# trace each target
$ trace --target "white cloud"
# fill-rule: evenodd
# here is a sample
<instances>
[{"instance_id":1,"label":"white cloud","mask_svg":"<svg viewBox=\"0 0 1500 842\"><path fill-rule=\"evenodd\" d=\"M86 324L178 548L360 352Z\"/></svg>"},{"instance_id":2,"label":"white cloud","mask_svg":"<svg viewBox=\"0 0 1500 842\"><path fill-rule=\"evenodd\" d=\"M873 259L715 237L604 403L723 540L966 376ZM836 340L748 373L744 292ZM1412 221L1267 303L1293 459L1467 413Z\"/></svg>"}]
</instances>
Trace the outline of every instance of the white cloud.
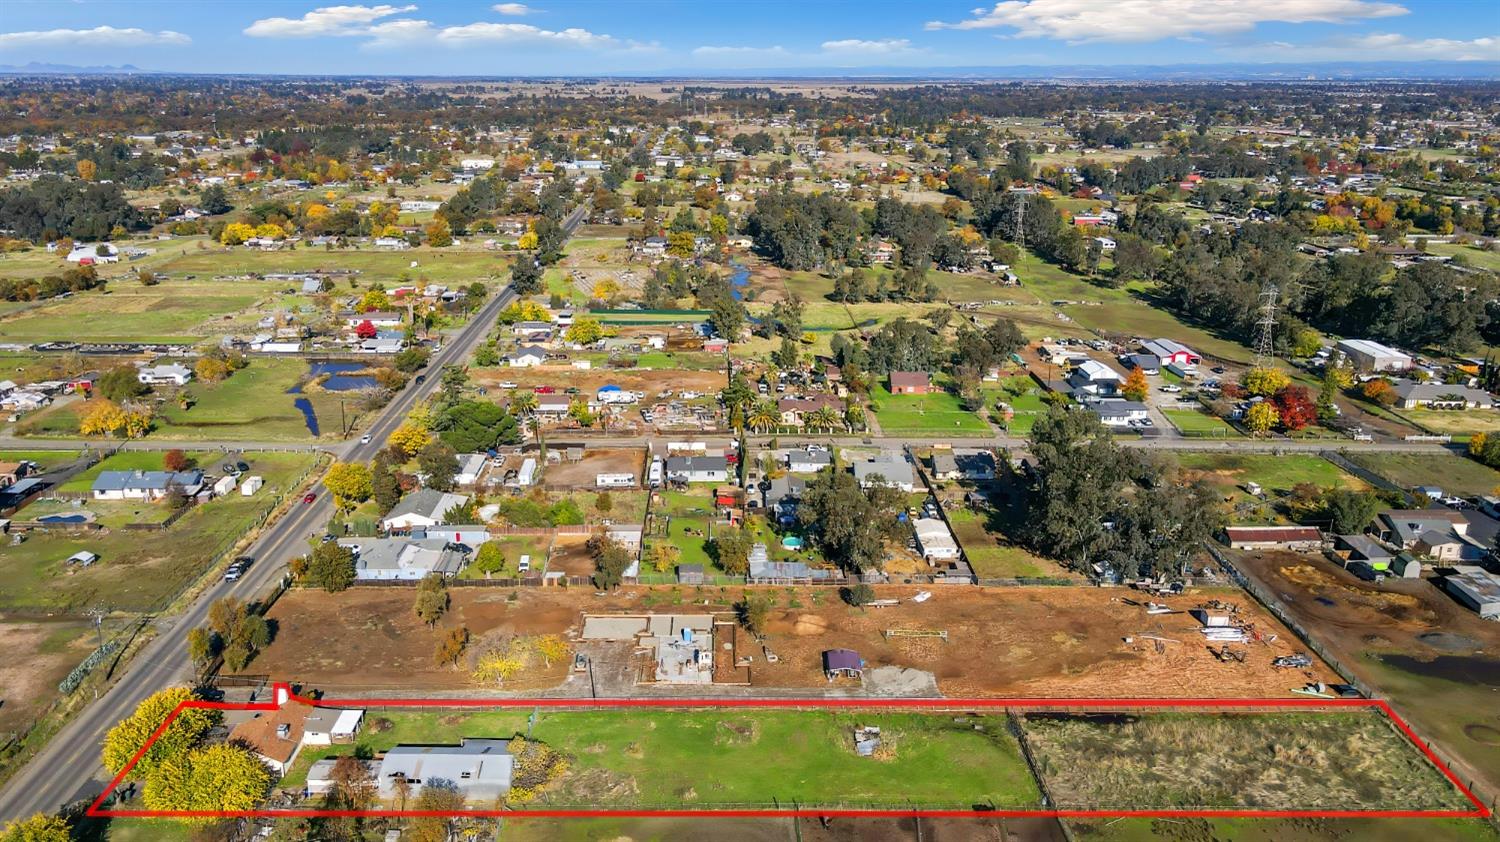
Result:
<instances>
[{"instance_id":1,"label":"white cloud","mask_svg":"<svg viewBox=\"0 0 1500 842\"><path fill-rule=\"evenodd\" d=\"M639 49L647 46L578 28L549 30L526 24L483 21L460 25L438 26L427 20L412 18L383 19L416 10L416 6L379 5L375 6L347 5L317 8L299 18L269 18L255 21L244 33L256 37L299 38L312 37L359 37L367 39L364 46L377 48L428 45L459 47L473 45L546 45L592 49ZM524 14L535 10L522 4L508 3L491 7L498 13L511 15Z\"/></svg>"},{"instance_id":2,"label":"white cloud","mask_svg":"<svg viewBox=\"0 0 1500 842\"><path fill-rule=\"evenodd\" d=\"M119 28L108 26L99 26L91 29L61 29L0 33L0 49L19 48L42 46L49 47L129 47L179 45L191 44L191 38L183 33L167 30L153 32L137 28Z\"/></svg>"},{"instance_id":3,"label":"white cloud","mask_svg":"<svg viewBox=\"0 0 1500 842\"><path fill-rule=\"evenodd\" d=\"M1372 33L1365 35L1335 38L1308 44L1291 44L1284 42L1270 42L1238 48L1234 52L1263 59L1283 60L1287 59L1361 61L1396 60L1500 61L1500 35L1484 36L1468 40L1439 38L1415 39L1405 35L1392 33Z\"/></svg>"},{"instance_id":4,"label":"white cloud","mask_svg":"<svg viewBox=\"0 0 1500 842\"><path fill-rule=\"evenodd\" d=\"M353 5L343 5L317 8L296 19L281 17L276 17L257 20L244 30L244 34L254 37L297 38L328 36L355 36L367 34L372 25L379 19L406 12L414 11L417 7L413 5L402 6L382 5L373 6Z\"/></svg>"},{"instance_id":5,"label":"white cloud","mask_svg":"<svg viewBox=\"0 0 1500 842\"><path fill-rule=\"evenodd\" d=\"M822 42L823 51L845 53L888 54L911 51L911 45L909 39L885 39L877 40L843 39Z\"/></svg>"},{"instance_id":6,"label":"white cloud","mask_svg":"<svg viewBox=\"0 0 1500 842\"><path fill-rule=\"evenodd\" d=\"M523 16L536 13L540 11L525 4L512 2L497 4L491 7L493 11L506 16Z\"/></svg>"},{"instance_id":7,"label":"white cloud","mask_svg":"<svg viewBox=\"0 0 1500 842\"><path fill-rule=\"evenodd\" d=\"M975 9L973 18L955 23L933 21L926 24L926 29L1012 29L1016 38L1051 38L1076 43L1107 42L1145 42L1196 35L1223 35L1247 31L1264 22L1299 23L1343 23L1361 19L1393 17L1409 13L1403 5L1377 0L1116 0L1107 3L1096 0L1003 0L990 9Z\"/></svg>"}]
</instances>

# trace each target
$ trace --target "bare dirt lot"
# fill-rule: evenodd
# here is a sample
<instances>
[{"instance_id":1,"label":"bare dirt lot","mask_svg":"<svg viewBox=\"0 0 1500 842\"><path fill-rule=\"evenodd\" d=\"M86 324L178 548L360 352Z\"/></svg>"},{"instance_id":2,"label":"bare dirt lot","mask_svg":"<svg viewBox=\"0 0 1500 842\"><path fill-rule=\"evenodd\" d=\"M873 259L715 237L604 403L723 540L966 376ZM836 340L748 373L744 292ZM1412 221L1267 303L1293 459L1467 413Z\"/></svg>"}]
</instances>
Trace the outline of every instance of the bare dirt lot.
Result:
<instances>
[{"instance_id":1,"label":"bare dirt lot","mask_svg":"<svg viewBox=\"0 0 1500 842\"><path fill-rule=\"evenodd\" d=\"M1500 709L1495 701L1500 692L1500 624L1481 620L1427 580L1388 579L1380 585L1365 582L1326 560L1287 552L1243 552L1231 554L1244 572L1272 591L1291 615L1342 664L1398 710L1467 781L1477 778L1491 798L1500 791Z\"/></svg>"},{"instance_id":2,"label":"bare dirt lot","mask_svg":"<svg viewBox=\"0 0 1500 842\"><path fill-rule=\"evenodd\" d=\"M57 697L57 684L90 653L95 641L87 623L71 621L29 621L18 619L0 619L0 640L4 641L4 657L0 659L0 745L4 744L11 733L22 730Z\"/></svg>"},{"instance_id":3,"label":"bare dirt lot","mask_svg":"<svg viewBox=\"0 0 1500 842\"><path fill-rule=\"evenodd\" d=\"M544 476L544 487L548 489L566 490L575 489L595 489L597 475L607 473L630 474L636 477L634 487L639 487L646 459L644 448L612 449L601 449L586 448L582 459L573 463L565 459L561 462L549 464Z\"/></svg>"},{"instance_id":4,"label":"bare dirt lot","mask_svg":"<svg viewBox=\"0 0 1500 842\"><path fill-rule=\"evenodd\" d=\"M821 652L846 646L860 653L870 667L905 667L934 673L941 694L952 697L1282 697L1311 679L1338 680L1321 662L1307 670L1274 670L1272 658L1299 651L1291 635L1238 590L1201 590L1168 601L1175 608L1188 609L1211 597L1238 603L1240 615L1276 641L1249 644L1247 662L1221 664L1207 649L1188 614L1147 616L1141 606L1124 603L1133 591L1068 587L938 589L927 603L910 602L917 588L879 588L879 596L904 599L900 607L858 609L843 604L832 589L792 594L786 589L758 589L776 597L767 640L780 662L769 665L745 634L738 637L755 656L750 673L753 687L829 689L821 671ZM730 611L743 590L735 588L633 588L600 597L588 588L454 588L450 613L433 629L422 624L412 612L413 588L355 588L337 595L301 589L285 595L269 613L277 631L273 644L247 667L247 672L324 686L454 690L471 686L465 673L434 665L433 652L445 630L461 623L477 637L495 631L517 634L578 634L583 612L668 611L690 604L694 610ZM885 629L947 630L948 641L929 638L883 638ZM555 549L552 566L574 567L562 547ZM1159 653L1143 633L1170 639Z\"/></svg>"},{"instance_id":5,"label":"bare dirt lot","mask_svg":"<svg viewBox=\"0 0 1500 842\"><path fill-rule=\"evenodd\" d=\"M553 573L561 572L569 576L591 576L595 571L595 562L586 547L588 536L576 535L559 535L554 542L547 564L547 571Z\"/></svg>"},{"instance_id":6,"label":"bare dirt lot","mask_svg":"<svg viewBox=\"0 0 1500 842\"><path fill-rule=\"evenodd\" d=\"M723 370L693 370L577 369L559 366L545 366L533 368L484 368L471 370L471 378L479 385L489 388L493 394L504 395L506 391L498 386L503 382L516 383L519 388L531 388L537 386L551 386L558 389L577 388L585 396L592 398L603 385L611 384L626 390L643 392L649 401L664 391L691 390L706 394L716 393L727 385Z\"/></svg>"}]
</instances>

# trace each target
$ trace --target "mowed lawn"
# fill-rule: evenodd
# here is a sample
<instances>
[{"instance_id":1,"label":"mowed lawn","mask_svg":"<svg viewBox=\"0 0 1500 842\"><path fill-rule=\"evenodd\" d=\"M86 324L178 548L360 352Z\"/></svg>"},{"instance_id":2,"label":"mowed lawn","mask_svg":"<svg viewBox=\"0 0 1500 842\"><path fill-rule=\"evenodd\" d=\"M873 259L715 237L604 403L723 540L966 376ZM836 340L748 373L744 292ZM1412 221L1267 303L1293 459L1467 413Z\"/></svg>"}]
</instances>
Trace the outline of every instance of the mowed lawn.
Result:
<instances>
[{"instance_id":1,"label":"mowed lawn","mask_svg":"<svg viewBox=\"0 0 1500 842\"><path fill-rule=\"evenodd\" d=\"M870 392L870 398L876 409L875 415L881 430L886 434L945 435L982 437L991 435L990 427L975 413L965 409L957 396L944 392L936 392L925 395L892 395L884 385L875 385Z\"/></svg>"},{"instance_id":2,"label":"mowed lawn","mask_svg":"<svg viewBox=\"0 0 1500 842\"><path fill-rule=\"evenodd\" d=\"M1406 489L1428 484L1439 487L1449 494L1465 496L1493 495L1500 486L1500 473L1472 459L1457 455L1396 453L1351 453L1348 457L1352 462L1369 469Z\"/></svg>"},{"instance_id":3,"label":"mowed lawn","mask_svg":"<svg viewBox=\"0 0 1500 842\"><path fill-rule=\"evenodd\" d=\"M246 452L252 474L264 477L265 487L249 498L236 492L193 508L165 530L110 529L107 533L34 532L21 545L7 546L0 554L0 609L76 611L95 606L130 612L160 610L204 571L214 558L249 533L315 463L315 455L303 453ZM114 455L64 485L60 491L86 490L101 470L162 469L162 452L127 452ZM164 504L134 501L108 503L109 521L133 518L133 522L160 523L164 518ZM99 562L83 570L64 563L69 556L84 549L99 554ZM210 451L188 454L204 467L216 471L222 454ZM85 500L79 508L89 512L90 501ZM27 509L22 509L17 519L27 519Z\"/></svg>"},{"instance_id":4,"label":"mowed lawn","mask_svg":"<svg viewBox=\"0 0 1500 842\"><path fill-rule=\"evenodd\" d=\"M104 291L88 291L9 314L0 319L0 342L46 342L50 341L194 343L212 337L211 322L247 309L288 285L258 281L171 280L148 288L125 278L110 283Z\"/></svg>"},{"instance_id":5,"label":"mowed lawn","mask_svg":"<svg viewBox=\"0 0 1500 842\"><path fill-rule=\"evenodd\" d=\"M1186 437L1243 438L1243 434L1223 419L1203 411L1194 409L1182 410L1169 409L1162 412L1170 422Z\"/></svg>"},{"instance_id":6,"label":"mowed lawn","mask_svg":"<svg viewBox=\"0 0 1500 842\"><path fill-rule=\"evenodd\" d=\"M706 484L690 487L688 491L660 491L660 502L651 506L654 519L652 532L645 541L648 554L652 545L663 540L677 547L680 553L678 564L702 564L707 569L717 569L709 550L709 528L712 517L712 486ZM659 533L664 518L670 519L665 537Z\"/></svg>"},{"instance_id":7,"label":"mowed lawn","mask_svg":"<svg viewBox=\"0 0 1500 842\"><path fill-rule=\"evenodd\" d=\"M455 743L463 737L507 738L519 733L548 744L569 757L569 771L536 800L518 808L568 805L612 808L731 807L799 804L859 807L1027 807L1039 804L1039 792L1003 717L956 717L952 714L804 711L724 710L699 711L539 711L529 727L528 712L434 713L382 712L392 727L379 733L367 723L354 752L381 752L400 743ZM857 756L852 735L856 726L874 726L882 729L882 747L873 758ZM318 757L351 752L347 745L305 752L286 783L294 786L304 780L306 767Z\"/></svg>"}]
</instances>

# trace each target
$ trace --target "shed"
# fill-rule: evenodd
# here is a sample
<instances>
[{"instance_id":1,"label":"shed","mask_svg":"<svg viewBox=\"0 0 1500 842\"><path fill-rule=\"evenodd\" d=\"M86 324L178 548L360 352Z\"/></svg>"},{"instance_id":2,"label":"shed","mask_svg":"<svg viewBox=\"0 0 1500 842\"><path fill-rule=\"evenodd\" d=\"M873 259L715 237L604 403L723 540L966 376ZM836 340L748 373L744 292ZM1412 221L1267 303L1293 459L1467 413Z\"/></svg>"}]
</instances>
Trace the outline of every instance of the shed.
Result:
<instances>
[{"instance_id":1,"label":"shed","mask_svg":"<svg viewBox=\"0 0 1500 842\"><path fill-rule=\"evenodd\" d=\"M264 484L264 480L262 476L248 476L240 485L240 493L244 496L253 496Z\"/></svg>"},{"instance_id":2,"label":"shed","mask_svg":"<svg viewBox=\"0 0 1500 842\"><path fill-rule=\"evenodd\" d=\"M1224 528L1226 542L1231 547L1237 549L1261 549L1274 548L1297 549L1316 549L1322 542L1321 534L1316 527L1295 527L1240 526Z\"/></svg>"},{"instance_id":3,"label":"shed","mask_svg":"<svg viewBox=\"0 0 1500 842\"><path fill-rule=\"evenodd\" d=\"M682 564L677 566L676 571L677 579L680 584L703 584L705 580L705 573L703 564Z\"/></svg>"},{"instance_id":4,"label":"shed","mask_svg":"<svg viewBox=\"0 0 1500 842\"><path fill-rule=\"evenodd\" d=\"M226 475L215 482L213 486L213 491L216 496L224 496L230 493L236 487L237 481L233 476Z\"/></svg>"},{"instance_id":5,"label":"shed","mask_svg":"<svg viewBox=\"0 0 1500 842\"><path fill-rule=\"evenodd\" d=\"M860 656L852 650L846 649L833 649L822 652L825 676L830 681L837 677L843 677L862 678L864 662Z\"/></svg>"}]
</instances>

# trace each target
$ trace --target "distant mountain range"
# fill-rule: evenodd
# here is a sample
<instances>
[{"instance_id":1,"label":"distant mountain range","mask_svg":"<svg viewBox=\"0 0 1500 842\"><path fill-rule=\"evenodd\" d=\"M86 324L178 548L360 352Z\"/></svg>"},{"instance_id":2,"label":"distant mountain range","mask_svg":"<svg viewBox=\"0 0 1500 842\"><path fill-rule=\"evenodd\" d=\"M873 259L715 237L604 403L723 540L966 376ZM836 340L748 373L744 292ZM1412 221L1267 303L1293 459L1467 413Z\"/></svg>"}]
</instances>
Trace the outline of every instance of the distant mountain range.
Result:
<instances>
[{"instance_id":1,"label":"distant mountain range","mask_svg":"<svg viewBox=\"0 0 1500 842\"><path fill-rule=\"evenodd\" d=\"M152 73L155 71L146 71L129 64L117 66L80 66L35 62L31 62L25 65L0 65L0 74L15 75L120 75Z\"/></svg>"},{"instance_id":2,"label":"distant mountain range","mask_svg":"<svg viewBox=\"0 0 1500 842\"><path fill-rule=\"evenodd\" d=\"M1343 62L1128 65L1032 65L952 67L918 67L882 66L718 69L684 68L614 74L580 74L576 78L546 74L537 78L705 79L726 80L824 79L953 80L974 81L1141 81L1146 82L1257 81L1457 80L1500 80L1500 61L1417 61L1413 62ZM0 75L118 75L253 76L249 74L192 73L141 69L132 65L108 66L79 66L32 62L25 65L0 65ZM419 78L420 74L308 74L305 78ZM436 78L493 79L533 78L516 74L467 74Z\"/></svg>"}]
</instances>

